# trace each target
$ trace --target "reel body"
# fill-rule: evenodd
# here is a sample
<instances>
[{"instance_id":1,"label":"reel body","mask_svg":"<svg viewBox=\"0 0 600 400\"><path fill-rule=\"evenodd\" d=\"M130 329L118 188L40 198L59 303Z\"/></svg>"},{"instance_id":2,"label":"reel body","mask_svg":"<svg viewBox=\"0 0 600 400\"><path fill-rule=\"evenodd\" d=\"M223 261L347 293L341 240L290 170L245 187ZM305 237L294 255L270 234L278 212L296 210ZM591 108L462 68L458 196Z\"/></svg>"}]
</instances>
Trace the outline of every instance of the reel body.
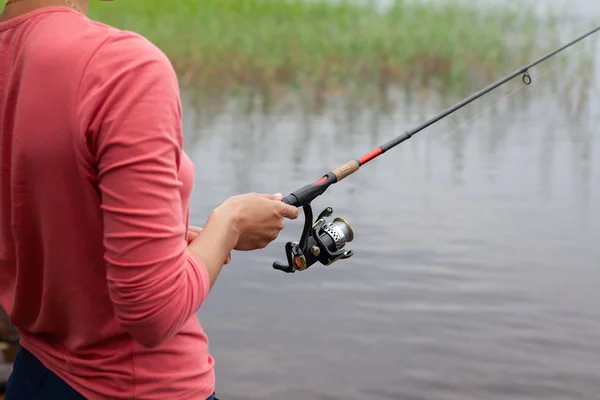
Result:
<instances>
[{"instance_id":1,"label":"reel body","mask_svg":"<svg viewBox=\"0 0 600 400\"><path fill-rule=\"evenodd\" d=\"M353 254L352 250L345 250L345 245L354 239L353 229L347 221L340 217L336 217L332 222L328 222L324 219L332 215L333 209L328 207L320 213L315 222L313 224L313 214L311 204L303 205L305 217L304 228L299 242L290 242L286 243L285 248L287 259L286 263L278 261L273 262L273 268L288 273L293 273L296 271L304 271L317 262L327 266L338 260L351 257Z\"/></svg>"}]
</instances>

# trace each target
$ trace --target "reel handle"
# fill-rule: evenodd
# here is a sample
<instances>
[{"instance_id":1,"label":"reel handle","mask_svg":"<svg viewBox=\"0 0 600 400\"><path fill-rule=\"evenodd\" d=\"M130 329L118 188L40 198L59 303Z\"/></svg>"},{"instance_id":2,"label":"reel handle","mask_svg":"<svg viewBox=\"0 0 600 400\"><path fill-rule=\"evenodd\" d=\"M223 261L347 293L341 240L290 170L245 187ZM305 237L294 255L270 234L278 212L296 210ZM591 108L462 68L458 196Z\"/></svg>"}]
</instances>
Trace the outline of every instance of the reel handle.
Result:
<instances>
[{"instance_id":1,"label":"reel handle","mask_svg":"<svg viewBox=\"0 0 600 400\"><path fill-rule=\"evenodd\" d=\"M287 273L291 273L295 272L295 269L290 267L288 264L280 261L274 261L273 264L273 268Z\"/></svg>"}]
</instances>

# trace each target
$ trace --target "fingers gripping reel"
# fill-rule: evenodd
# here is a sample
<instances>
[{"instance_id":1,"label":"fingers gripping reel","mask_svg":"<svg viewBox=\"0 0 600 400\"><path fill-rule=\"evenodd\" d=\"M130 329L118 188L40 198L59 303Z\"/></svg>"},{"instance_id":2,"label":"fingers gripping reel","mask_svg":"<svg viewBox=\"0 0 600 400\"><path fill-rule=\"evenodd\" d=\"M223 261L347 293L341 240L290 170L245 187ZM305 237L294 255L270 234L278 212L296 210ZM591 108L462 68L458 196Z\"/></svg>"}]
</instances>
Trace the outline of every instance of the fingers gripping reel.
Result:
<instances>
[{"instance_id":1,"label":"fingers gripping reel","mask_svg":"<svg viewBox=\"0 0 600 400\"><path fill-rule=\"evenodd\" d=\"M276 261L273 264L273 268L288 273L294 273L296 270L301 271L305 270L318 261L323 265L327 266L338 260L351 257L353 254L352 250L345 250L344 246L353 240L354 236L353 230L349 223L342 218L338 217L331 222L326 222L325 217L331 216L333 212L332 208L328 207L320 213L315 222L313 224L313 213L311 205L309 204L303 206L305 217L304 228L299 242L290 242L286 243L285 248L287 259L287 263Z\"/></svg>"}]
</instances>

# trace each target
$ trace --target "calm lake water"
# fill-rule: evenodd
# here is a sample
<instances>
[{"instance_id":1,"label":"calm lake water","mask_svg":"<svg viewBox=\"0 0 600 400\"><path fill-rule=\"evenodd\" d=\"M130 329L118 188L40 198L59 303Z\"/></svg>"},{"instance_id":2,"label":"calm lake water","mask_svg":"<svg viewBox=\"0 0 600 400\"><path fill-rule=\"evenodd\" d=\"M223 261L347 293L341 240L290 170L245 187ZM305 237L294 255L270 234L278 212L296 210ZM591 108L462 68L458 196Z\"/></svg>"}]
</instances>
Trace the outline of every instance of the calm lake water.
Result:
<instances>
[{"instance_id":1,"label":"calm lake water","mask_svg":"<svg viewBox=\"0 0 600 400\"><path fill-rule=\"evenodd\" d=\"M505 399L600 399L600 139L600 84L590 81L589 101L580 107L562 92L552 92L553 84L576 88L581 76L551 72L506 99L502 98L519 87L519 80L422 132L334 187L314 203L316 212L329 205L355 227L354 257L327 268L317 265L304 272L288 275L272 269L273 259L284 259L284 242L300 238L302 220L290 222L277 241L264 250L250 253L235 253L199 314L211 341L211 351L216 359L218 394L222 399L374 399L496 400ZM267 114L238 112L234 106L217 115L188 106L185 110L186 150L197 166L192 222L201 226L211 210L228 196L249 191L289 193L346 161L359 156L450 106L457 99L413 98L398 94L390 114L366 107L333 107L321 116L302 112L300 107ZM599 8L597 1L569 1L572 14L588 15ZM558 65L555 58L532 71L534 78ZM498 102L492 111L476 116Z\"/></svg>"}]
</instances>

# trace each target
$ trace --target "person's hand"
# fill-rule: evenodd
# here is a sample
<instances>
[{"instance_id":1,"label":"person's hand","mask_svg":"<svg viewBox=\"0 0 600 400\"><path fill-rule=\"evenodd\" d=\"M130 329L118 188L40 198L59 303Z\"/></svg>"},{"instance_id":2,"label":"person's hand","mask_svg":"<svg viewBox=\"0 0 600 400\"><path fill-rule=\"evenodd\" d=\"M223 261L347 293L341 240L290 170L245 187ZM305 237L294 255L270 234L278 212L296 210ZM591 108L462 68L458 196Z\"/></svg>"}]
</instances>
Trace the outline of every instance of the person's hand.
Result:
<instances>
[{"instance_id":1,"label":"person's hand","mask_svg":"<svg viewBox=\"0 0 600 400\"><path fill-rule=\"evenodd\" d=\"M190 226L189 227L187 237L188 246L195 238L199 236L203 229L202 227ZM231 254L230 252L223 263L223 265L224 265L228 264L231 260Z\"/></svg>"},{"instance_id":2,"label":"person's hand","mask_svg":"<svg viewBox=\"0 0 600 400\"><path fill-rule=\"evenodd\" d=\"M250 193L241 195L234 196L226 200L220 207L223 213L229 215L233 222L232 227L237 231L238 239L234 249L240 251L249 251L263 248L276 239L285 225L285 218L292 219L298 218L299 212L297 207L286 204L281 201L283 197L281 194L267 194Z\"/></svg>"}]
</instances>

